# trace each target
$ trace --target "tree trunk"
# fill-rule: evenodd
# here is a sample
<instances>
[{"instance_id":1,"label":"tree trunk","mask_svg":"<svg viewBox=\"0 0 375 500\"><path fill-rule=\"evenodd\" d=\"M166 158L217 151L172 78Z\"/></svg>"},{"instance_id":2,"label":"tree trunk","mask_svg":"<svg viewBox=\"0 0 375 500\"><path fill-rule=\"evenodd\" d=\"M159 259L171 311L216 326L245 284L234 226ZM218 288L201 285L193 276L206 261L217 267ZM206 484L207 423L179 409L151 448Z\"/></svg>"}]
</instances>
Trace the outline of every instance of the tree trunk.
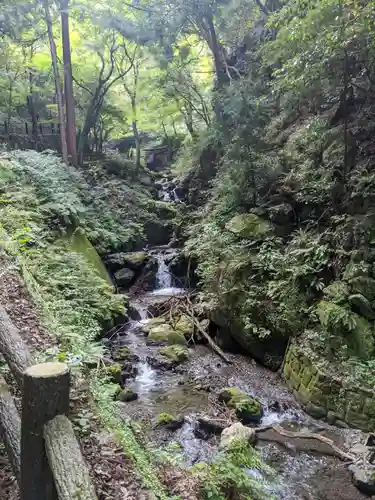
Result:
<instances>
[{"instance_id":1,"label":"tree trunk","mask_svg":"<svg viewBox=\"0 0 375 500\"><path fill-rule=\"evenodd\" d=\"M27 98L28 109L30 114L32 125L32 134L33 140L35 144L35 149L37 149L38 139L37 119L36 114L34 102L33 76L32 71L29 71L29 94ZM33 55L33 49L31 48L30 60Z\"/></svg>"},{"instance_id":2,"label":"tree trunk","mask_svg":"<svg viewBox=\"0 0 375 500\"><path fill-rule=\"evenodd\" d=\"M34 363L33 357L27 347L20 335L18 330L14 325L3 307L0 305L0 350L9 366L19 385L22 385L23 372Z\"/></svg>"},{"instance_id":3,"label":"tree trunk","mask_svg":"<svg viewBox=\"0 0 375 500\"><path fill-rule=\"evenodd\" d=\"M63 159L66 164L68 164L68 155L66 137L65 121L64 117L63 104L60 75L58 66L57 57L56 47L53 35L52 22L49 10L48 4L48 0L44 0L45 18L47 26L50 49L55 82L56 94L56 100L58 109L58 113L60 126L61 148Z\"/></svg>"},{"instance_id":4,"label":"tree trunk","mask_svg":"<svg viewBox=\"0 0 375 500\"><path fill-rule=\"evenodd\" d=\"M85 149L88 141L88 137L91 129L94 125L96 121L97 115L95 94L91 100L86 115L83 127L80 133L79 137L78 150L79 164L83 165Z\"/></svg>"},{"instance_id":5,"label":"tree trunk","mask_svg":"<svg viewBox=\"0 0 375 500\"><path fill-rule=\"evenodd\" d=\"M136 152L136 170L137 172L140 168L141 154L140 143L140 139L138 130L137 125L137 118L136 101L135 97L131 97L132 113L132 128L135 140Z\"/></svg>"},{"instance_id":6,"label":"tree trunk","mask_svg":"<svg viewBox=\"0 0 375 500\"><path fill-rule=\"evenodd\" d=\"M69 406L70 371L66 364L60 363L44 363L32 366L25 371L24 378L22 401L21 458L21 500L57 500L57 495L52 474L50 469L45 451L44 434L44 425L58 415L68 415Z\"/></svg>"},{"instance_id":7,"label":"tree trunk","mask_svg":"<svg viewBox=\"0 0 375 500\"><path fill-rule=\"evenodd\" d=\"M68 154L73 165L77 166L78 161L77 156L76 131L75 110L73 88L70 39L69 28L69 0L61 0L61 15L62 37L64 68L65 97L66 111L66 123L67 121L66 131Z\"/></svg>"},{"instance_id":8,"label":"tree trunk","mask_svg":"<svg viewBox=\"0 0 375 500\"><path fill-rule=\"evenodd\" d=\"M18 482L20 482L20 476L21 460L20 456L21 444L21 421L12 396L4 379L0 376L0 439L4 442L9 460L13 471L16 477Z\"/></svg>"},{"instance_id":9,"label":"tree trunk","mask_svg":"<svg viewBox=\"0 0 375 500\"><path fill-rule=\"evenodd\" d=\"M205 16L208 26L209 38L207 41L210 49L213 55L214 61L215 71L217 79L219 89L221 88L229 82L229 77L226 71L225 60L222 47L217 38L216 31L211 13Z\"/></svg>"},{"instance_id":10,"label":"tree trunk","mask_svg":"<svg viewBox=\"0 0 375 500\"><path fill-rule=\"evenodd\" d=\"M66 416L59 415L45 425L44 432L46 451L49 462L54 478L59 500L71 500L74 498L79 498L79 500L96 500L97 496L89 475L87 467L85 463L71 423Z\"/></svg>"}]
</instances>

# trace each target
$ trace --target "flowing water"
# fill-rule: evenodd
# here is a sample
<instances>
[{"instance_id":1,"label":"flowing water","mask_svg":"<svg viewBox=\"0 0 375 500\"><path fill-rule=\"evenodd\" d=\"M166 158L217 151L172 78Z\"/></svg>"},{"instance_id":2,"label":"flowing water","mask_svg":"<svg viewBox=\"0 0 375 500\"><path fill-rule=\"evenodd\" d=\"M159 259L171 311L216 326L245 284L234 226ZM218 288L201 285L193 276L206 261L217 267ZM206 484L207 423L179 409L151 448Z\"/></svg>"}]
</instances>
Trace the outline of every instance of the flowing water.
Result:
<instances>
[{"instance_id":1,"label":"flowing water","mask_svg":"<svg viewBox=\"0 0 375 500\"><path fill-rule=\"evenodd\" d=\"M307 429L325 434L339 443L355 444L362 437L359 431L340 429L315 421L305 414L279 376L261 366L251 359L241 355L227 354L233 364L227 365L206 346L198 345L190 349L190 360L174 370L155 369L149 361L158 356L158 347L147 345L140 326L149 320L148 307L156 300L167 300L172 296L187 292L173 285L173 278L166 263L169 249L156 249L154 253L158 263L155 290L136 298L132 304L139 314L139 320L129 322L127 329L113 341L116 345L127 345L138 357L137 374L128 385L138 393L138 400L123 405L124 412L134 418L150 423L162 412L185 416L185 421L181 428L174 432L162 430L154 431L151 424L149 438L154 444L163 445L172 442L178 442L182 448L184 464L188 466L203 460L212 460L217 452L219 438L203 439L197 431L197 418L216 415L214 393L225 386L236 387L259 399L264 407L264 415L261 423L267 425L278 423L294 430ZM358 500L364 498L351 483L349 474L344 465L332 457L297 450L290 446L286 448L275 443L262 441L257 446L262 456L277 472L277 480L268 487L277 500ZM249 474L258 475L260 471L249 471Z\"/></svg>"}]
</instances>

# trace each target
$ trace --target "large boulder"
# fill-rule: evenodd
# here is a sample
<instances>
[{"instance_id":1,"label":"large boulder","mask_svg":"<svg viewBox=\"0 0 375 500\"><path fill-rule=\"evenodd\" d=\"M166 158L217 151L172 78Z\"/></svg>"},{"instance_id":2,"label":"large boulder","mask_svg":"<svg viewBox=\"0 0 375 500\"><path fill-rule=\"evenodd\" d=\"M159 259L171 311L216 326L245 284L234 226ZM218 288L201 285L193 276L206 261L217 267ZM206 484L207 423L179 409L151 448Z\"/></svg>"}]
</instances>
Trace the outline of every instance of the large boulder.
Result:
<instances>
[{"instance_id":1,"label":"large boulder","mask_svg":"<svg viewBox=\"0 0 375 500\"><path fill-rule=\"evenodd\" d=\"M256 434L254 430L248 427L245 427L242 423L238 422L223 430L220 441L219 449L225 450L230 449L234 442L240 441L245 444L250 445L254 444L256 440Z\"/></svg>"},{"instance_id":2,"label":"large boulder","mask_svg":"<svg viewBox=\"0 0 375 500\"><path fill-rule=\"evenodd\" d=\"M238 418L245 424L254 423L259 423L263 415L263 410L261 404L258 400L235 388L224 388L219 395L219 401L223 402L230 408L234 409Z\"/></svg>"},{"instance_id":3,"label":"large boulder","mask_svg":"<svg viewBox=\"0 0 375 500\"><path fill-rule=\"evenodd\" d=\"M115 280L117 285L121 288L125 289L130 287L134 280L136 275L135 272L131 269L127 268L123 268L116 272L115 271L114 278Z\"/></svg>"},{"instance_id":4,"label":"large boulder","mask_svg":"<svg viewBox=\"0 0 375 500\"><path fill-rule=\"evenodd\" d=\"M168 221L164 222L158 221L147 221L144 225L144 232L146 236L148 244L153 245L163 245L168 244L172 237L174 232L174 227L173 223Z\"/></svg>"},{"instance_id":5,"label":"large boulder","mask_svg":"<svg viewBox=\"0 0 375 500\"><path fill-rule=\"evenodd\" d=\"M349 469L352 474L352 480L354 484L360 491L366 495L375 495L375 467L370 467L366 468L365 466L359 466L355 464L349 465Z\"/></svg>"},{"instance_id":6,"label":"large boulder","mask_svg":"<svg viewBox=\"0 0 375 500\"><path fill-rule=\"evenodd\" d=\"M264 236L266 234L271 231L271 226L267 221L252 213L247 214L240 214L235 216L226 223L225 229L230 232L240 237L245 238L251 238Z\"/></svg>"},{"instance_id":7,"label":"large boulder","mask_svg":"<svg viewBox=\"0 0 375 500\"><path fill-rule=\"evenodd\" d=\"M370 303L363 295L359 294L355 294L350 296L349 296L348 300L353 310L359 314L370 320L374 320L375 316L374 310L372 308Z\"/></svg>"},{"instance_id":8,"label":"large boulder","mask_svg":"<svg viewBox=\"0 0 375 500\"><path fill-rule=\"evenodd\" d=\"M353 293L362 295L370 301L375 301L375 279L371 278L367 276L359 276L350 280L350 285Z\"/></svg>"},{"instance_id":9,"label":"large boulder","mask_svg":"<svg viewBox=\"0 0 375 500\"><path fill-rule=\"evenodd\" d=\"M348 298L349 294L349 289L348 285L344 282L339 280L333 282L329 285L323 289L323 293L326 298L331 301L335 303L340 305L345 304Z\"/></svg>"},{"instance_id":10,"label":"large boulder","mask_svg":"<svg viewBox=\"0 0 375 500\"><path fill-rule=\"evenodd\" d=\"M170 324L166 323L159 323L161 324L156 324L149 329L149 333L147 339L147 343L151 344L162 345L170 345L175 344L186 345L187 342L184 336L179 332L174 329Z\"/></svg>"}]
</instances>

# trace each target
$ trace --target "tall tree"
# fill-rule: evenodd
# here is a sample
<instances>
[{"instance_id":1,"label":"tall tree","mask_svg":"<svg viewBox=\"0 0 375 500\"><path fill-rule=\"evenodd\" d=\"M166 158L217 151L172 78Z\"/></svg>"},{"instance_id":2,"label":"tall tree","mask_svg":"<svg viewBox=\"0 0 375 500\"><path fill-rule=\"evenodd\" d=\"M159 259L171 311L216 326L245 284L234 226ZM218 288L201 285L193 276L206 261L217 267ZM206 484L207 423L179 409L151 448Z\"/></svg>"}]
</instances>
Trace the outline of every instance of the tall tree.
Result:
<instances>
[{"instance_id":1,"label":"tall tree","mask_svg":"<svg viewBox=\"0 0 375 500\"><path fill-rule=\"evenodd\" d=\"M66 131L68 154L73 165L77 165L78 161L77 155L76 136L75 105L74 101L72 73L71 52L69 26L69 0L61 0L61 16L62 36L64 71L65 102L66 108Z\"/></svg>"}]
</instances>

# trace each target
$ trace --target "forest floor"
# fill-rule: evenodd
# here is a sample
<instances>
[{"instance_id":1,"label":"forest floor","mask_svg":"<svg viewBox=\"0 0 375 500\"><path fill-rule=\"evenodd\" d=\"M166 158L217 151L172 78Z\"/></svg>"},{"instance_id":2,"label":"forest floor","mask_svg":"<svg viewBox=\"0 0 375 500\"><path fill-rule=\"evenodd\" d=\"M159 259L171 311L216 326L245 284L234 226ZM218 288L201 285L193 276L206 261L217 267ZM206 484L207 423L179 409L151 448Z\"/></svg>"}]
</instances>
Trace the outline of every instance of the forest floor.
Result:
<instances>
[{"instance_id":1,"label":"forest floor","mask_svg":"<svg viewBox=\"0 0 375 500\"><path fill-rule=\"evenodd\" d=\"M131 462L118 447L110 435L102 430L96 418L92 416L88 420L88 425L80 433L80 441L83 453L90 470L90 474L97 490L99 500L144 500L148 497L142 490ZM0 258L1 277L0 282L0 302L5 309L25 341L33 352L42 352L55 345L56 341L43 325L37 306L28 292L20 276L16 270L9 267L9 263L4 258ZM19 499L17 482L11 470L4 447L0 444L0 499L15 500ZM84 383L76 384L72 391L72 416L78 416L90 408L89 396Z\"/></svg>"}]
</instances>

